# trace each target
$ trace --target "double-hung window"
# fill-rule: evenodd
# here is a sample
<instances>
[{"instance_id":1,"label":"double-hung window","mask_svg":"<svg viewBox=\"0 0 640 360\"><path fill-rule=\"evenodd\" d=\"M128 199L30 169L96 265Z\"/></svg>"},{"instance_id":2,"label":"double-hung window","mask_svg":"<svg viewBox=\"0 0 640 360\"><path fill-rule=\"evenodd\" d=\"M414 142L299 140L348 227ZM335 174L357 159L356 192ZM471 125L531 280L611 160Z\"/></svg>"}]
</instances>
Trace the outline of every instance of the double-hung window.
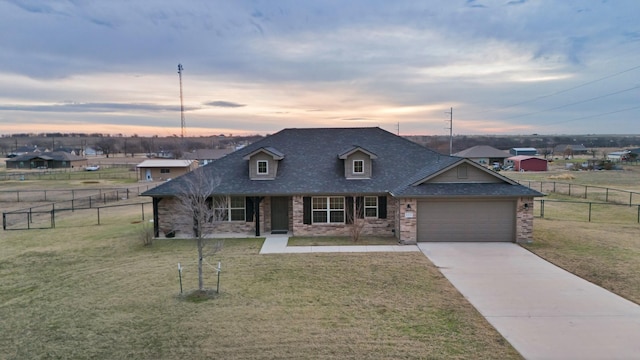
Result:
<instances>
[{"instance_id":1,"label":"double-hung window","mask_svg":"<svg viewBox=\"0 0 640 360\"><path fill-rule=\"evenodd\" d=\"M353 173L356 174L363 174L364 172L364 160L353 160Z\"/></svg>"},{"instance_id":2,"label":"double-hung window","mask_svg":"<svg viewBox=\"0 0 640 360\"><path fill-rule=\"evenodd\" d=\"M344 223L345 219L345 201L344 197L314 197L312 200L312 215L313 223Z\"/></svg>"},{"instance_id":3,"label":"double-hung window","mask_svg":"<svg viewBox=\"0 0 640 360\"><path fill-rule=\"evenodd\" d=\"M216 197L212 200L214 201L213 205L215 208L215 221L245 221L245 197L239 196L223 196L221 197Z\"/></svg>"},{"instance_id":4,"label":"double-hung window","mask_svg":"<svg viewBox=\"0 0 640 360\"><path fill-rule=\"evenodd\" d=\"M259 174L263 175L268 174L268 162L265 160L258 160L257 163L257 174Z\"/></svg>"},{"instance_id":5,"label":"double-hung window","mask_svg":"<svg viewBox=\"0 0 640 360\"><path fill-rule=\"evenodd\" d=\"M368 218L370 217L373 218L377 218L378 216L378 197L374 196L365 196L364 199L364 216Z\"/></svg>"}]
</instances>

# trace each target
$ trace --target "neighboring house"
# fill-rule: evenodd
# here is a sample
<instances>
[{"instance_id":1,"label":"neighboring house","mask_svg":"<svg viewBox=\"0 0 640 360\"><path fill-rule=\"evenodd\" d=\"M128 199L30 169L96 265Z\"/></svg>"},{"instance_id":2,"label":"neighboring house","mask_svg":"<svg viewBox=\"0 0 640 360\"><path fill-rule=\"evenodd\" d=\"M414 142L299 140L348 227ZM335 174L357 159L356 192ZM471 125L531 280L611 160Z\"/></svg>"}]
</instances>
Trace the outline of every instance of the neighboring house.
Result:
<instances>
[{"instance_id":1,"label":"neighboring house","mask_svg":"<svg viewBox=\"0 0 640 360\"><path fill-rule=\"evenodd\" d=\"M162 181L172 179L190 172L198 166L196 161L192 160L172 160L154 159L152 160L146 160L136 166L138 173L138 180L143 181Z\"/></svg>"},{"instance_id":2,"label":"neighboring house","mask_svg":"<svg viewBox=\"0 0 640 360\"><path fill-rule=\"evenodd\" d=\"M582 144L561 144L554 147L553 151L553 155L558 156L564 156L585 155L590 151Z\"/></svg>"},{"instance_id":3,"label":"neighboring house","mask_svg":"<svg viewBox=\"0 0 640 360\"><path fill-rule=\"evenodd\" d=\"M548 171L548 164L547 160L538 157L530 156L520 155L518 156L509 157L506 161L506 163L513 166L515 171Z\"/></svg>"},{"instance_id":4,"label":"neighboring house","mask_svg":"<svg viewBox=\"0 0 640 360\"><path fill-rule=\"evenodd\" d=\"M183 159L190 160L196 160L200 166L206 165L211 162L224 156L234 151L234 148L226 148L224 149L198 149L188 153L183 154Z\"/></svg>"},{"instance_id":5,"label":"neighboring house","mask_svg":"<svg viewBox=\"0 0 640 360\"><path fill-rule=\"evenodd\" d=\"M176 197L191 179L200 176L216 178L218 184L210 195L216 199L215 204L224 203L218 210L225 215L226 220L216 223L214 230L219 233L289 233L296 236L348 236L354 219L364 223L363 235L394 236L403 244L413 244L419 241L486 241L527 242L532 240L533 218L533 199L541 194L467 159L442 155L379 128L317 128L313 129L285 129L215 161L188 174L146 191L141 195L152 197L155 236L174 232L181 236L193 236L193 229L175 216Z\"/></svg>"},{"instance_id":6,"label":"neighboring house","mask_svg":"<svg viewBox=\"0 0 640 360\"><path fill-rule=\"evenodd\" d=\"M104 154L102 152L102 151L94 149L95 148L89 147L85 147L80 151L86 156L96 156Z\"/></svg>"},{"instance_id":7,"label":"neighboring house","mask_svg":"<svg viewBox=\"0 0 640 360\"><path fill-rule=\"evenodd\" d=\"M454 156L462 157L467 158L482 165L489 166L493 165L495 163L499 163L499 165L504 165L504 160L510 156L507 151L500 150L490 146L486 145L478 145L459 152L454 154Z\"/></svg>"},{"instance_id":8,"label":"neighboring house","mask_svg":"<svg viewBox=\"0 0 640 360\"><path fill-rule=\"evenodd\" d=\"M509 151L510 154L514 156L523 155L533 156L537 154L538 152L536 148L524 147L522 148L511 148Z\"/></svg>"},{"instance_id":9,"label":"neighboring house","mask_svg":"<svg viewBox=\"0 0 640 360\"><path fill-rule=\"evenodd\" d=\"M23 154L6 160L6 167L16 169L43 169L72 168L87 166L87 159L79 156L61 151L57 151L55 152L40 152Z\"/></svg>"},{"instance_id":10,"label":"neighboring house","mask_svg":"<svg viewBox=\"0 0 640 360\"><path fill-rule=\"evenodd\" d=\"M630 151L628 150L624 150L622 151L618 151L607 154L607 159L613 162L629 161L630 157Z\"/></svg>"},{"instance_id":11,"label":"neighboring house","mask_svg":"<svg viewBox=\"0 0 640 360\"><path fill-rule=\"evenodd\" d=\"M17 148L10 153L8 154L10 158L26 154L37 153L41 153L44 151L41 149L39 149L37 145L28 145L26 146L22 146Z\"/></svg>"}]
</instances>

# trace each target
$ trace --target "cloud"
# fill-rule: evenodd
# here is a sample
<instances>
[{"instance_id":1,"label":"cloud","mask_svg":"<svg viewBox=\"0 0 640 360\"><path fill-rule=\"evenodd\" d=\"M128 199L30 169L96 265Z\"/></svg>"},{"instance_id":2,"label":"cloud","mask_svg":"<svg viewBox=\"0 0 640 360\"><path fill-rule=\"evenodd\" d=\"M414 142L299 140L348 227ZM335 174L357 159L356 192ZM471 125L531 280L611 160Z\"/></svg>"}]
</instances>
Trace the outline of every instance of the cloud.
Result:
<instances>
[{"instance_id":1,"label":"cloud","mask_svg":"<svg viewBox=\"0 0 640 360\"><path fill-rule=\"evenodd\" d=\"M207 102L203 105L213 106L214 107L233 108L244 107L247 105L238 103L227 101L212 101L211 102Z\"/></svg>"},{"instance_id":2,"label":"cloud","mask_svg":"<svg viewBox=\"0 0 640 360\"><path fill-rule=\"evenodd\" d=\"M9 111L41 112L76 113L109 113L126 111L127 112L137 112L141 111L148 112L165 112L170 111L175 112L181 109L175 106L165 106L156 104L130 103L82 103L66 102L64 103L36 105L0 105L0 110ZM198 109L193 107L188 107L184 109L190 111Z\"/></svg>"}]
</instances>

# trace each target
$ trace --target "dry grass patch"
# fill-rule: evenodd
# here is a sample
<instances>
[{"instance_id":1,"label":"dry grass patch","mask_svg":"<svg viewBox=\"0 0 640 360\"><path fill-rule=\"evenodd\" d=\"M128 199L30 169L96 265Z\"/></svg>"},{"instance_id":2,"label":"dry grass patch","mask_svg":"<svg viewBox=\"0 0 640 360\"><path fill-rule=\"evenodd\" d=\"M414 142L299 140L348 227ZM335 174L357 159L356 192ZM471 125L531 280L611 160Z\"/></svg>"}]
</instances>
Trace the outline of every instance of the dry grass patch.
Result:
<instances>
[{"instance_id":1,"label":"dry grass patch","mask_svg":"<svg viewBox=\"0 0 640 360\"><path fill-rule=\"evenodd\" d=\"M569 221L559 221L540 219L536 219L534 223L534 243L523 246L551 262L597 285L601 286L630 300L640 304L640 225L608 225Z\"/></svg>"},{"instance_id":2,"label":"dry grass patch","mask_svg":"<svg viewBox=\"0 0 640 360\"><path fill-rule=\"evenodd\" d=\"M221 293L216 298L201 302L185 301L179 294L177 263L182 263L185 290L195 289L197 281L195 241L189 240L161 239L146 247L135 237L139 224L131 224L130 214L123 214L119 221L107 226L67 227L62 229L4 232L0 241L0 319L0 349L6 358L77 358L196 359L227 358L246 359L370 359L375 358L432 359L496 359L520 358L507 342L483 319L421 253L366 254L318 254L258 255L263 239L227 239L221 252L207 261L213 266L218 260L222 261ZM214 270L208 268L205 283L210 288L215 286Z\"/></svg>"}]
</instances>

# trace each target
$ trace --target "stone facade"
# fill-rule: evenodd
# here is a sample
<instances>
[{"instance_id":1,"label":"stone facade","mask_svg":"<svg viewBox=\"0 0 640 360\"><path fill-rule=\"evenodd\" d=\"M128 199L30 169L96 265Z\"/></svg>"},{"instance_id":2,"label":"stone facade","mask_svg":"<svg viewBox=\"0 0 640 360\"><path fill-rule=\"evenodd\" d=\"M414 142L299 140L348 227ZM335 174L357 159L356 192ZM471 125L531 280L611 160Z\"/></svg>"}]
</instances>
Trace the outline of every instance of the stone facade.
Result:
<instances>
[{"instance_id":1,"label":"stone facade","mask_svg":"<svg viewBox=\"0 0 640 360\"><path fill-rule=\"evenodd\" d=\"M531 243L533 240L533 232L534 210L534 199L531 197L520 197L517 202L516 229L516 243Z\"/></svg>"},{"instance_id":2,"label":"stone facade","mask_svg":"<svg viewBox=\"0 0 640 360\"><path fill-rule=\"evenodd\" d=\"M400 243L405 244L417 244L417 199L406 199L401 199L397 200L397 209L396 211L398 219L398 226L396 232Z\"/></svg>"}]
</instances>

